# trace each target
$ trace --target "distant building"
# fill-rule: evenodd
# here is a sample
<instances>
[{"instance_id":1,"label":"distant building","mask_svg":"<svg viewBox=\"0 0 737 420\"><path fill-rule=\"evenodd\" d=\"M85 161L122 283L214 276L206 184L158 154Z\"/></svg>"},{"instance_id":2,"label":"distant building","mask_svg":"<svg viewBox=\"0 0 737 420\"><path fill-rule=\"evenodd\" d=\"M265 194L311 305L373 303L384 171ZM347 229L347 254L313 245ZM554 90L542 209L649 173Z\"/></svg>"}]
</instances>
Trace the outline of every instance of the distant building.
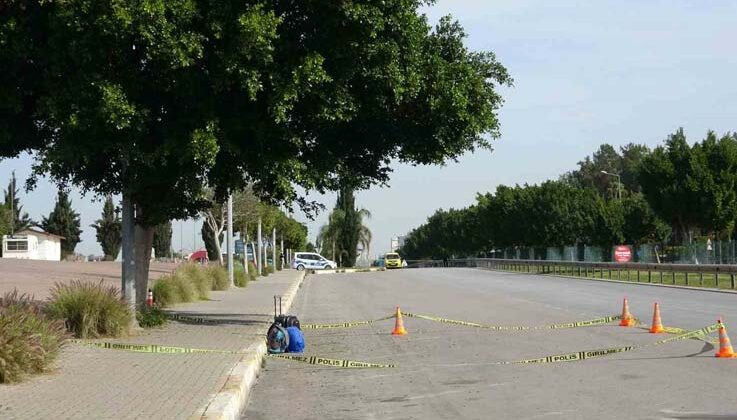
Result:
<instances>
[{"instance_id":1,"label":"distant building","mask_svg":"<svg viewBox=\"0 0 737 420\"><path fill-rule=\"evenodd\" d=\"M396 252L404 245L407 238L407 235L403 235L391 238L390 251L392 252Z\"/></svg>"},{"instance_id":2,"label":"distant building","mask_svg":"<svg viewBox=\"0 0 737 420\"><path fill-rule=\"evenodd\" d=\"M12 235L4 235L2 239L2 258L11 259L23 259L38 260L61 261L61 240L65 239L64 237L49 233L37 228L26 228Z\"/></svg>"}]
</instances>

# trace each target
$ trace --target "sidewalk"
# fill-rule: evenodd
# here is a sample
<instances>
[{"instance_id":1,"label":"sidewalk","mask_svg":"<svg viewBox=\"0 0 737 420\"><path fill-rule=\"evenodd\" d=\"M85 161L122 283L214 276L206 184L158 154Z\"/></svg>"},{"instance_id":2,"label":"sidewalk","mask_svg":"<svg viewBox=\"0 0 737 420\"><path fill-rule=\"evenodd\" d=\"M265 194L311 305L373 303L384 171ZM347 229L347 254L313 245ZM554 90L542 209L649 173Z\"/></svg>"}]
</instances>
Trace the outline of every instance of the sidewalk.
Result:
<instances>
[{"instance_id":1,"label":"sidewalk","mask_svg":"<svg viewBox=\"0 0 737 420\"><path fill-rule=\"evenodd\" d=\"M5 419L137 419L179 419L200 418L217 393L231 385L233 371L239 362L256 355L200 354L152 354L93 348L76 344L69 344L64 347L54 372L34 377L20 384L0 386L0 418ZM164 328L144 331L140 336L106 341L226 350L256 350L264 340L265 334L273 315L273 295L286 294L290 289L295 290L304 273L286 269L251 283L246 288L212 293L211 300L179 305L172 312L211 319L207 324L189 324L182 322L171 322Z\"/></svg>"}]
</instances>

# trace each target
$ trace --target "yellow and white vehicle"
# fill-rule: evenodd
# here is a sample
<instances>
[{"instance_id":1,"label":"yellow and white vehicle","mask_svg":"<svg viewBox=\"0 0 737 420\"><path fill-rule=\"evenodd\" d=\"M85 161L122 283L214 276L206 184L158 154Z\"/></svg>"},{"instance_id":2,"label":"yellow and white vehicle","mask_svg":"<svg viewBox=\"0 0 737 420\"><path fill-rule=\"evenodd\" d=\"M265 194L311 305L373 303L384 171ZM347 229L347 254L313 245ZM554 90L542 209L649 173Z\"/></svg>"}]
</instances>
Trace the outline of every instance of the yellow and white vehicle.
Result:
<instances>
[{"instance_id":1,"label":"yellow and white vehicle","mask_svg":"<svg viewBox=\"0 0 737 420\"><path fill-rule=\"evenodd\" d=\"M401 268L402 266L402 261L400 255L397 253L387 253L384 257L384 265L387 269L392 268Z\"/></svg>"}]
</instances>

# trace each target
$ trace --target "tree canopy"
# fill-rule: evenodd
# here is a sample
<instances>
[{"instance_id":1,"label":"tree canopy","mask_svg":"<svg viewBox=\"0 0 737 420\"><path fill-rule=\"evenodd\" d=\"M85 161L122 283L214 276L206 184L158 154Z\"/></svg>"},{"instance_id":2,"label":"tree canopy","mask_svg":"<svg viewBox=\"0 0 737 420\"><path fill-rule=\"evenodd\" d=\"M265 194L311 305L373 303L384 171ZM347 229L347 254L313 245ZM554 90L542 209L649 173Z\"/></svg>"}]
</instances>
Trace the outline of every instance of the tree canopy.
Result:
<instances>
[{"instance_id":1,"label":"tree canopy","mask_svg":"<svg viewBox=\"0 0 737 420\"><path fill-rule=\"evenodd\" d=\"M115 260L120 252L121 246L121 222L120 217L115 208L112 197L108 196L105 200L101 217L95 223L91 225L96 231L96 238L102 249L106 260Z\"/></svg>"},{"instance_id":2,"label":"tree canopy","mask_svg":"<svg viewBox=\"0 0 737 420\"><path fill-rule=\"evenodd\" d=\"M79 214L73 210L71 201L68 196L67 192L63 190L59 190L54 208L50 213L48 217L44 217L41 223L41 227L47 232L55 234L64 237L61 241L61 254L63 258L74 253L77 244L81 242L80 235L81 234Z\"/></svg>"}]
</instances>

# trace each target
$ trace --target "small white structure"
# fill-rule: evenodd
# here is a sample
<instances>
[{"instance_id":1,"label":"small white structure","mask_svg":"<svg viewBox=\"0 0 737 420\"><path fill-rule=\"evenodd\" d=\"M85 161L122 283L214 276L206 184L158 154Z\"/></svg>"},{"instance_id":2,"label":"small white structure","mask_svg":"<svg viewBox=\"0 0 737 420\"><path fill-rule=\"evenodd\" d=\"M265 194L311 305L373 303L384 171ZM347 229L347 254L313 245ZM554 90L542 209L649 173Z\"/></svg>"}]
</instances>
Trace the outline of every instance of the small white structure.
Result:
<instances>
[{"instance_id":1,"label":"small white structure","mask_svg":"<svg viewBox=\"0 0 737 420\"><path fill-rule=\"evenodd\" d=\"M2 239L2 257L12 259L23 259L38 260L61 261L61 241L64 237L45 232L36 228L28 228L18 232L13 235L4 235Z\"/></svg>"}]
</instances>

